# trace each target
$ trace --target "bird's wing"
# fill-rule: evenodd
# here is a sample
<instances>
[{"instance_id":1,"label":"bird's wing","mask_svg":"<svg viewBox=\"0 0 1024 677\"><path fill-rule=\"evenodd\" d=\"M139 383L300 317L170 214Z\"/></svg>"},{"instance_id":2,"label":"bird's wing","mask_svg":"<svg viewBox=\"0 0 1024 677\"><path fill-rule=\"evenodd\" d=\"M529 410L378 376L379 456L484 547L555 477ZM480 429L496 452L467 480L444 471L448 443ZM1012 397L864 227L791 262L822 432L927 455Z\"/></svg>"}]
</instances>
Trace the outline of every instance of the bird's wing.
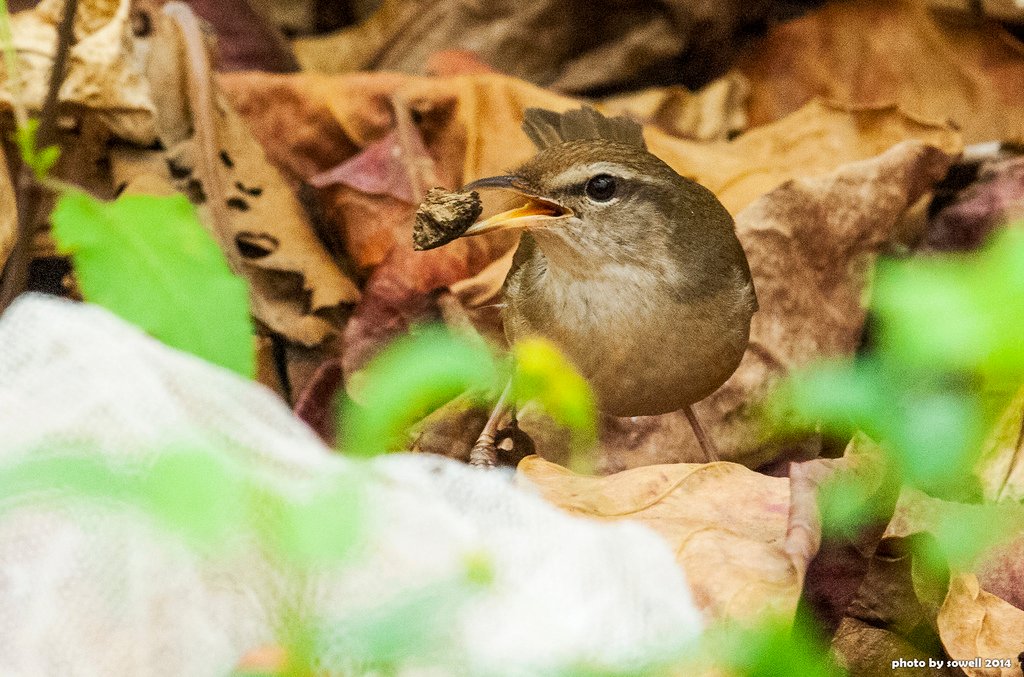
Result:
<instances>
[{"instance_id":1,"label":"bird's wing","mask_svg":"<svg viewBox=\"0 0 1024 677\"><path fill-rule=\"evenodd\" d=\"M605 139L646 149L641 126L636 122L624 116L606 117L593 108L586 106L562 113L538 108L528 108L525 112L522 128L527 135L539 150L568 141L579 140Z\"/></svg>"}]
</instances>

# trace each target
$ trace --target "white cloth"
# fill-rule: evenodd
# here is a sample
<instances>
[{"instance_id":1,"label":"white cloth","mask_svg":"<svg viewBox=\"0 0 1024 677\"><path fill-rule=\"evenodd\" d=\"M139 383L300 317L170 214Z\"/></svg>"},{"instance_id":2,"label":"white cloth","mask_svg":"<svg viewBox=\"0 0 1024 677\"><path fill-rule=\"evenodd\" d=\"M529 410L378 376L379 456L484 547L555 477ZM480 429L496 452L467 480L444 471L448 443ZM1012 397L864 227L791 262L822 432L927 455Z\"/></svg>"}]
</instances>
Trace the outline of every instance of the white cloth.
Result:
<instances>
[{"instance_id":1,"label":"white cloth","mask_svg":"<svg viewBox=\"0 0 1024 677\"><path fill-rule=\"evenodd\" d=\"M438 636L402 664L401 675L546 675L570 665L628 666L634 659L673 649L700 632L701 620L670 550L656 535L634 523L603 524L570 517L511 483L509 474L480 472L438 457L405 454L381 457L363 467L327 449L269 390L163 345L99 307L25 294L0 318L0 471L28 458L79 448L114 463L148 464L173 442L241 466L257 482L296 498L333 478L362 477L362 540L357 554L343 564L308 572L299 580L273 563L252 539L218 552L197 552L138 509L111 501L89 501L57 490L36 496L0 496L0 675L224 677L250 649L281 644L282 601L302 600L301 612L339 627L358 628L373 612L444 590L452 580L463 580L467 561L482 557L490 561L494 582L479 591L425 607L436 615ZM323 667L362 673L349 663L352 648L326 632L318 645Z\"/></svg>"}]
</instances>

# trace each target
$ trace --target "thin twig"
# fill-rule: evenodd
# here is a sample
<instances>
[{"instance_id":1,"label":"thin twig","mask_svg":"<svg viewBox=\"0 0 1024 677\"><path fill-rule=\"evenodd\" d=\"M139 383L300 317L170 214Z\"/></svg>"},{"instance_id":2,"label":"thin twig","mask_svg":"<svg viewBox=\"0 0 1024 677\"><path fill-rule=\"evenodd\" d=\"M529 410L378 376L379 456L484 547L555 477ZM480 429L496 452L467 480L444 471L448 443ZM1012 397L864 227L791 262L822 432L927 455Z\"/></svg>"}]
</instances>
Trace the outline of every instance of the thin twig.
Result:
<instances>
[{"instance_id":1,"label":"thin twig","mask_svg":"<svg viewBox=\"0 0 1024 677\"><path fill-rule=\"evenodd\" d=\"M0 280L0 315L25 288L29 274L34 223L36 214L42 203L44 191L30 167L23 160L20 165L16 185L17 221L17 232L16 239ZM77 10L78 0L66 0L62 19L58 29L53 65L51 69L48 90L40 115L40 122L36 137L36 150L52 145L57 138L58 95L64 80L68 54L73 40L74 17ZM8 81L13 82L16 78L14 71L8 71Z\"/></svg>"},{"instance_id":2,"label":"thin twig","mask_svg":"<svg viewBox=\"0 0 1024 677\"><path fill-rule=\"evenodd\" d=\"M77 10L78 0L65 0L64 11L57 35L57 42L53 65L51 70L48 90L41 112L39 126L36 139L38 149L44 148L56 142L57 136L58 98L60 89L65 79L68 56L72 44L74 40L74 20Z\"/></svg>"}]
</instances>

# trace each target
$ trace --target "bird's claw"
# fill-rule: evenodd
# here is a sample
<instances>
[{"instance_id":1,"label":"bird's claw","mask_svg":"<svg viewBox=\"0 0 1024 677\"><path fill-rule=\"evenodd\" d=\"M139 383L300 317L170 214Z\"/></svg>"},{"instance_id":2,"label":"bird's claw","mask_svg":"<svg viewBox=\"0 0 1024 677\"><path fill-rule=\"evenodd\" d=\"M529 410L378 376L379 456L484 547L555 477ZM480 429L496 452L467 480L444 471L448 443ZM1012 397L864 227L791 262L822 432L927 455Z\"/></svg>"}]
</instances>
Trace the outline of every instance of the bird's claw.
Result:
<instances>
[{"instance_id":1,"label":"bird's claw","mask_svg":"<svg viewBox=\"0 0 1024 677\"><path fill-rule=\"evenodd\" d=\"M497 459L497 451L495 443L495 436L487 432L482 432L480 436L470 452L469 464L474 467L490 469L495 467Z\"/></svg>"}]
</instances>

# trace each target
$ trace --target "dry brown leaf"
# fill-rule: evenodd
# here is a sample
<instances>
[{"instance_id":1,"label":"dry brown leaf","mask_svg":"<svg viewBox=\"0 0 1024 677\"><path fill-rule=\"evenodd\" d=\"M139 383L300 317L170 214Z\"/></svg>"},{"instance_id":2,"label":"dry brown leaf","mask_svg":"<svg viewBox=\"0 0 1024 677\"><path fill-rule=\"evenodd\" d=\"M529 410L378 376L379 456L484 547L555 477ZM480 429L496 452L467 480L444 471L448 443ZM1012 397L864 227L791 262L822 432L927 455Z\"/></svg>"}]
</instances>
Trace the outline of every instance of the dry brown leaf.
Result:
<instances>
[{"instance_id":1,"label":"dry brown leaf","mask_svg":"<svg viewBox=\"0 0 1024 677\"><path fill-rule=\"evenodd\" d=\"M706 142L729 140L747 128L747 115L746 110L750 87L746 78L736 71L713 81L695 93L682 86L659 87L612 96L601 100L606 113L628 116L642 123L651 125L672 136Z\"/></svg>"},{"instance_id":2,"label":"dry brown leaf","mask_svg":"<svg viewBox=\"0 0 1024 677\"><path fill-rule=\"evenodd\" d=\"M857 677L890 677L894 674L926 674L915 672L915 668L893 669L893 661L921 661L927 665L930 658L943 664L940 668L929 668L926 673L930 677L961 677L962 673L944 666L944 655L924 651L906 639L888 629L849 617L843 619L832 641L832 649L841 667Z\"/></svg>"},{"instance_id":3,"label":"dry brown leaf","mask_svg":"<svg viewBox=\"0 0 1024 677\"><path fill-rule=\"evenodd\" d=\"M957 563L960 569L969 569L978 576L984 588L1024 610L1024 534L1024 508L1017 502L1009 501L993 504L971 504L940 500L913 489L903 488L892 519L883 535L883 539L901 539L912 538L922 534L933 534L942 528L948 535L951 525L969 525L972 530L963 537L978 538L979 534L973 531L979 523L988 525L992 531L987 536L998 541L976 553L965 563Z\"/></svg>"},{"instance_id":4,"label":"dry brown leaf","mask_svg":"<svg viewBox=\"0 0 1024 677\"><path fill-rule=\"evenodd\" d=\"M268 327L307 347L323 342L334 330L341 307L356 302L359 290L330 257L309 222L292 189L271 164L240 118L216 93L203 40L194 16L180 5L168 7L153 39L149 73L157 106L157 128L166 151L167 170L172 183L198 205L236 271L245 276L250 283L254 315Z\"/></svg>"},{"instance_id":5,"label":"dry brown leaf","mask_svg":"<svg viewBox=\"0 0 1024 677\"><path fill-rule=\"evenodd\" d=\"M975 574L961 573L951 579L948 595L938 615L937 622L942 643L950 659L961 661L979 661L981 666L961 667L968 677L1018 677L1021 673L1020 657L1024 651L1024 611L982 589ZM1004 661L1010 665L986 666L986 659Z\"/></svg>"},{"instance_id":6,"label":"dry brown leaf","mask_svg":"<svg viewBox=\"0 0 1024 677\"><path fill-rule=\"evenodd\" d=\"M930 540L930 533L937 525L935 512L949 506L917 492L905 490L901 493L893 517L869 559L868 569L854 597L843 611L844 615L832 643L833 649L853 675L891 674L891 662L898 659L943 662L946 657L942 650L935 619L946 595L947 584L944 572L918 564L918 549ZM963 674L943 664L941 668L927 674L959 675Z\"/></svg>"},{"instance_id":7,"label":"dry brown leaf","mask_svg":"<svg viewBox=\"0 0 1024 677\"><path fill-rule=\"evenodd\" d=\"M1024 5L1017 0L980 0L976 3L972 0L927 0L928 6L936 10L941 10L960 14L964 20L970 20L974 15L978 14L1010 23L1020 23L1024 18Z\"/></svg>"},{"instance_id":8,"label":"dry brown leaf","mask_svg":"<svg viewBox=\"0 0 1024 677\"><path fill-rule=\"evenodd\" d=\"M751 125L757 125L780 119L803 106L813 96L826 96L855 105L897 104L909 112L936 121L950 120L962 129L967 143L999 139L1024 140L1024 47L995 22L973 20L962 15L951 20L929 12L924 0L862 0L828 4L798 19L773 26L765 39L753 43L736 66L752 80Z\"/></svg>"},{"instance_id":9,"label":"dry brown leaf","mask_svg":"<svg viewBox=\"0 0 1024 677\"><path fill-rule=\"evenodd\" d=\"M129 0L80 0L74 26L75 41L69 49L67 72L59 93L59 101L82 107L101 119L115 136L145 145L151 144L156 138L153 123L153 106L148 83L144 77L140 45L134 41L128 19L131 4ZM41 109L47 90L56 42L57 29L65 3L61 0L42 0L37 6L11 17L13 44L17 58L16 94L21 104L31 110ZM5 70L0 75L4 80L0 93L0 100L10 107L11 93Z\"/></svg>"},{"instance_id":10,"label":"dry brown leaf","mask_svg":"<svg viewBox=\"0 0 1024 677\"><path fill-rule=\"evenodd\" d=\"M732 463L658 465L635 469L604 477L582 476L535 456L526 458L519 464L518 476L538 487L546 499L573 514L607 520L632 519L647 525L667 540L685 572L698 605L712 618L751 618L772 610L792 616L799 598L806 561L794 561L784 548L790 499L789 480L765 476Z\"/></svg>"},{"instance_id":11,"label":"dry brown leaf","mask_svg":"<svg viewBox=\"0 0 1024 677\"><path fill-rule=\"evenodd\" d=\"M904 658L972 660L976 658L1015 659L1024 646L1020 624L1024 621L1024 513L1017 503L990 505L958 503L933 498L915 490L903 487L896 509L870 564L870 569L838 632L832 645L855 674L882 674L877 666L872 669L869 658L887 661ZM997 530L996 523L1006 524L1008 529L995 546L957 562L918 559L923 550L937 556L944 551L934 548L936 533L950 539L954 529L963 529L962 539L974 538L983 523ZM1014 662L1016 672L965 668L967 675L1020 674ZM937 674L963 674L958 668L945 664Z\"/></svg>"},{"instance_id":12,"label":"dry brown leaf","mask_svg":"<svg viewBox=\"0 0 1024 677\"><path fill-rule=\"evenodd\" d=\"M929 211L930 218L926 234L918 249L922 251L969 251L979 248L996 229L1024 216L1024 158L1012 151L1012 146L1001 146L996 149L984 143L985 151L975 156L967 152L937 192L935 201Z\"/></svg>"},{"instance_id":13,"label":"dry brown leaf","mask_svg":"<svg viewBox=\"0 0 1024 677\"><path fill-rule=\"evenodd\" d=\"M255 8L250 0L187 0L187 4L206 24L216 36L216 57L214 66L219 71L244 71L253 70L273 72L293 72L299 70L299 65L284 35L268 19L266 15ZM147 21L152 24L163 6L174 0L132 0L132 9L136 21L145 26Z\"/></svg>"},{"instance_id":14,"label":"dry brown leaf","mask_svg":"<svg viewBox=\"0 0 1024 677\"><path fill-rule=\"evenodd\" d=\"M570 513L602 520L632 519L646 525L666 539L685 573L698 604L711 618L751 619L770 610L793 616L799 599L808 562L814 556L820 536L816 499L818 485L839 473L857 472L878 475L877 459L861 457L806 463L797 481L766 476L732 463L658 465L639 468L604 477L582 476L532 455L519 463L517 478L538 488L546 499Z\"/></svg>"}]
</instances>

